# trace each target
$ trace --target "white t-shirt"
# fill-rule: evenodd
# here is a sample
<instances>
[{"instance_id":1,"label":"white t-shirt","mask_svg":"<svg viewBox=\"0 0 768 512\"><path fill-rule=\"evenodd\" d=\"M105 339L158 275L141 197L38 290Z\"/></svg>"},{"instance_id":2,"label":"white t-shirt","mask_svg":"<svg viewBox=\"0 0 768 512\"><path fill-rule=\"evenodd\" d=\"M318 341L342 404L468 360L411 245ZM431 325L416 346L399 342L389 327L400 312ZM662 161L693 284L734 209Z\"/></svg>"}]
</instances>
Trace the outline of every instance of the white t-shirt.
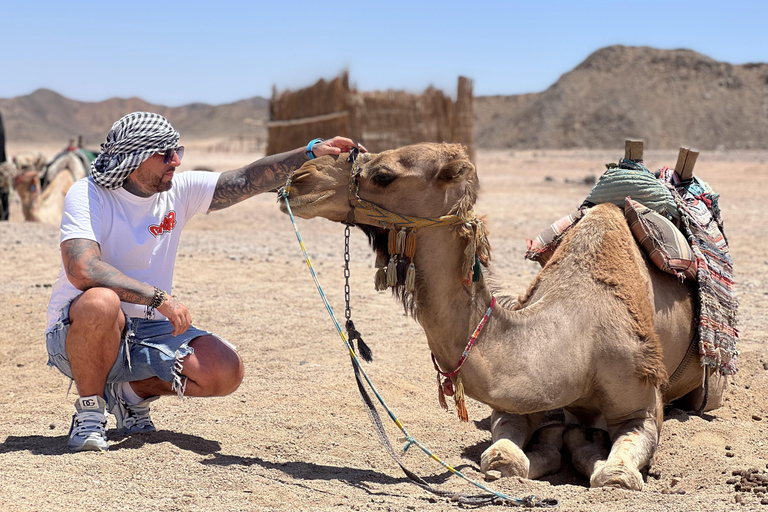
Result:
<instances>
[{"instance_id":1,"label":"white t-shirt","mask_svg":"<svg viewBox=\"0 0 768 512\"><path fill-rule=\"evenodd\" d=\"M100 244L102 260L130 277L171 293L175 260L181 232L187 221L197 213L207 212L220 174L203 171L187 171L174 176L171 189L146 198L134 195L123 188L108 190L98 185L90 178L81 179L73 184L66 196L61 226L61 241L79 238L92 240ZM62 266L58 279L54 285L47 312L47 331L58 321L62 308L82 292L70 283ZM121 302L122 309L129 317L165 319L163 315L147 306Z\"/></svg>"}]
</instances>

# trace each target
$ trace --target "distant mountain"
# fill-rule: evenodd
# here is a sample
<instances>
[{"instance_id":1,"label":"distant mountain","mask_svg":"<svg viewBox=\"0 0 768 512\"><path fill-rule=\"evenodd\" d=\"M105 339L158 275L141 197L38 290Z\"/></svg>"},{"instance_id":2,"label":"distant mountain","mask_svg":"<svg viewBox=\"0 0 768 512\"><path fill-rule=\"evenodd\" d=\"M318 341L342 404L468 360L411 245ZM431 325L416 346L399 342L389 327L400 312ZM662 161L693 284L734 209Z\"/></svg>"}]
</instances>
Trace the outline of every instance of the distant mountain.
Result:
<instances>
[{"instance_id":1,"label":"distant mountain","mask_svg":"<svg viewBox=\"0 0 768 512\"><path fill-rule=\"evenodd\" d=\"M610 46L597 51L543 92L519 95L475 97L475 147L496 148L622 148L624 139L635 138L645 141L647 149L675 149L683 145L704 149L724 148L741 149L768 147L768 64L734 65L718 61L689 50L663 50L646 47ZM0 100L7 140L64 144L68 139L83 135L88 146L98 146L113 123L123 115L138 110L150 110L166 116L187 140L222 140L225 146L243 138L265 142L269 100L257 97L225 105L192 104L173 108L150 104L138 98L112 99L96 103L75 102L49 90L41 89L29 95Z\"/></svg>"},{"instance_id":2,"label":"distant mountain","mask_svg":"<svg viewBox=\"0 0 768 512\"><path fill-rule=\"evenodd\" d=\"M223 139L233 140L241 137L266 139L266 123L269 102L266 98L256 97L229 104L215 106L199 103L176 107L167 107L151 104L138 98L121 99L114 98L99 102L80 102L66 98L53 91L42 88L29 95L0 100L0 105L8 141L16 141L65 144L70 139L83 135L87 147L97 147L103 140L114 122L124 115L136 111L152 111L167 117L185 140Z\"/></svg>"},{"instance_id":3,"label":"distant mountain","mask_svg":"<svg viewBox=\"0 0 768 512\"><path fill-rule=\"evenodd\" d=\"M768 148L768 64L733 65L715 60L690 50L662 50L645 47L610 46L597 51L542 93L511 96L475 97L475 146L491 148L614 148L622 146L626 138L644 139L647 149L677 148L686 144L700 149L727 148Z\"/></svg>"}]
</instances>

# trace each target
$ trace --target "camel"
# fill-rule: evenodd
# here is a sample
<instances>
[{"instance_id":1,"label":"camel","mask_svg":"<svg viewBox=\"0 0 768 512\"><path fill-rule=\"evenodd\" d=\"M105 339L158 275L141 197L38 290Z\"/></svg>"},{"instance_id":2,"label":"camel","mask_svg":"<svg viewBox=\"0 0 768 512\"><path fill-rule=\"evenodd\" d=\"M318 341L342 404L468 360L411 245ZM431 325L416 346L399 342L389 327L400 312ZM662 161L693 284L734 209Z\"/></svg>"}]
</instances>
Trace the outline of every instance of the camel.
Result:
<instances>
[{"instance_id":1,"label":"camel","mask_svg":"<svg viewBox=\"0 0 768 512\"><path fill-rule=\"evenodd\" d=\"M34 168L23 172L14 179L14 188L21 198L22 208L25 220L58 226L60 225L66 193L75 181L86 176L86 170L81 161L73 152L67 152L49 164L46 169L46 176L52 176L45 187L41 191L41 182L39 169Z\"/></svg>"},{"instance_id":2,"label":"camel","mask_svg":"<svg viewBox=\"0 0 768 512\"><path fill-rule=\"evenodd\" d=\"M575 468L587 476L592 487L611 486L641 490L644 484L640 470L649 465L656 450L663 418L663 404L677 400L681 407L699 408L706 391L706 411L720 406L725 380L717 370L697 364L698 350L690 350L695 332L696 299L690 287L656 268L638 249L620 209L611 204L597 205L572 229L523 295L515 299L494 279L485 223L471 212L479 189L478 176L462 145L424 143L375 154L360 154L354 167L345 157L326 156L308 161L292 175L287 197L294 215L304 218L322 217L335 222L352 222L366 232L379 261L386 261L388 222L368 208L371 204L398 217L454 220L415 230L415 283L411 292L398 281L393 292L424 330L430 350L441 372L455 371L469 339L495 296L496 304L457 376L442 384L445 389L456 387L457 410L460 383L466 395L491 407L492 444L481 456L481 469L487 476L515 476L534 479L559 471L563 444L570 452ZM567 423L541 423L547 412L563 409ZM468 278L467 270L476 254L482 268L475 280Z\"/></svg>"}]
</instances>

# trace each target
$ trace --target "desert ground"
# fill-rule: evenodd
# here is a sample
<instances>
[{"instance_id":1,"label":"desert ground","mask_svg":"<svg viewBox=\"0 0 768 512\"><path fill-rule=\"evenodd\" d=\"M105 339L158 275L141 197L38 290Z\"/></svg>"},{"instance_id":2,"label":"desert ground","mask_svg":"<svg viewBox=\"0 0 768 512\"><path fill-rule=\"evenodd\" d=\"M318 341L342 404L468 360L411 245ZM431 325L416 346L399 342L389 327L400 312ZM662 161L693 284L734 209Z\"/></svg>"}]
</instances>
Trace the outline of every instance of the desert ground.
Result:
<instances>
[{"instance_id":1,"label":"desert ground","mask_svg":"<svg viewBox=\"0 0 768 512\"><path fill-rule=\"evenodd\" d=\"M195 324L237 344L247 369L243 385L229 397L205 399L164 398L152 406L157 433L119 437L110 418L110 452L68 454L66 440L76 395L67 378L48 366L44 342L45 308L60 265L57 227L23 222L18 202L14 202L10 222L0 224L0 466L0 511L96 510L201 511L333 510L426 511L451 510L461 507L412 485L380 445L357 391L348 353L316 291L288 217L279 211L276 196L268 193L226 210L193 218L181 239L173 292L191 309ZM608 488L590 489L587 479L575 473L565 456L562 471L539 481L505 478L486 484L497 491L515 497L532 495L559 500L562 511L713 511L768 510L768 493L739 491L739 472L751 468L764 475L768 458L768 235L765 212L768 186L768 152L702 151L695 172L720 193L725 225L735 264L740 302L740 372L729 382L723 407L702 416L668 408L657 454L642 492ZM373 290L373 256L361 231L353 230L351 245L352 318L374 353L374 363L364 365L373 383L409 432L446 462L481 483L480 454L490 445L489 408L468 400L470 422L464 423L438 405L434 372L423 332L388 293ZM489 218L495 270L509 287L523 293L539 266L524 259L526 240L578 206L589 191L587 182L623 155L623 147L613 151L528 151L478 150L477 163L482 192L475 210ZM343 226L322 220L298 220L298 226L326 294L338 317L343 319ZM441 489L465 493L479 492L413 447L402 457L407 467ZM211 153L189 145L181 171L202 166L221 172L258 158L259 154ZM675 164L675 151L645 151L649 168ZM385 428L397 450L402 444L398 428L384 415ZM29 148L9 145L9 155Z\"/></svg>"}]
</instances>

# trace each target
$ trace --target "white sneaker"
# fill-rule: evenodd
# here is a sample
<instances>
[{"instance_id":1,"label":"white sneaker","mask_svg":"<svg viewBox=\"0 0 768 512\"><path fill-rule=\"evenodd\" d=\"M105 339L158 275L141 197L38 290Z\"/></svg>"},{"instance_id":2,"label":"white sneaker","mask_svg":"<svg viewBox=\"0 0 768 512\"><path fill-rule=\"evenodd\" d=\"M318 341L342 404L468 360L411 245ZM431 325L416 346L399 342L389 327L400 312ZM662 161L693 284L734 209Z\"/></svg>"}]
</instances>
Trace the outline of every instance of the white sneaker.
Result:
<instances>
[{"instance_id":1,"label":"white sneaker","mask_svg":"<svg viewBox=\"0 0 768 512\"><path fill-rule=\"evenodd\" d=\"M68 447L71 452L90 451L107 451L109 447L106 434L106 425L107 421L106 410L107 405L104 399L97 395L82 397L75 401L76 412L73 416L72 423L69 433Z\"/></svg>"},{"instance_id":2,"label":"white sneaker","mask_svg":"<svg viewBox=\"0 0 768 512\"><path fill-rule=\"evenodd\" d=\"M156 429L150 417L150 409L149 404L153 401L158 399L158 396L148 398L135 405L128 404L120 395L119 387L121 383L109 383L106 388L106 394L109 404L109 412L116 416L118 434L129 435L140 433L154 432Z\"/></svg>"}]
</instances>

